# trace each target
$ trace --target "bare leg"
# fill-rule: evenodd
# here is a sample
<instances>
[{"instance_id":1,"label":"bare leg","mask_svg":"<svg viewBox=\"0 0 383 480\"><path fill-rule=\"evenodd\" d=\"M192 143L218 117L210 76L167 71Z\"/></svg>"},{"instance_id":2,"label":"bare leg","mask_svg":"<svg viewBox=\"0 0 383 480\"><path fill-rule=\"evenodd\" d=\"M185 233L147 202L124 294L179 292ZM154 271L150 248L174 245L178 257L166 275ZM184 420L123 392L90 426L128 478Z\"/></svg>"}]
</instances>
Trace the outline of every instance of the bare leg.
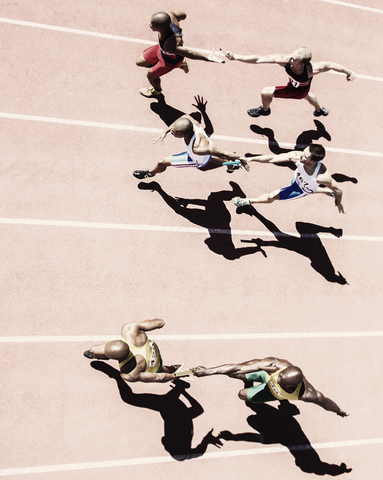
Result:
<instances>
[{"instance_id":1,"label":"bare leg","mask_svg":"<svg viewBox=\"0 0 383 480\"><path fill-rule=\"evenodd\" d=\"M155 77L152 73L150 68L147 74L147 77L151 85L157 92L161 92L161 81L159 77Z\"/></svg>"},{"instance_id":2,"label":"bare leg","mask_svg":"<svg viewBox=\"0 0 383 480\"><path fill-rule=\"evenodd\" d=\"M105 354L105 348L108 342L103 344L93 346L90 350L91 354L92 353L99 358L104 359L108 359L108 358Z\"/></svg>"},{"instance_id":3,"label":"bare leg","mask_svg":"<svg viewBox=\"0 0 383 480\"><path fill-rule=\"evenodd\" d=\"M279 189L272 192L265 194L261 195L260 197L254 198L249 198L250 204L263 203L271 203L277 200L281 200L280 199L279 195L280 191Z\"/></svg>"},{"instance_id":4,"label":"bare leg","mask_svg":"<svg viewBox=\"0 0 383 480\"><path fill-rule=\"evenodd\" d=\"M149 170L149 172L151 175L155 175L155 174L164 172L170 165L171 167L171 156L166 156L168 157L164 157L160 160L158 162L153 168Z\"/></svg>"},{"instance_id":5,"label":"bare leg","mask_svg":"<svg viewBox=\"0 0 383 480\"><path fill-rule=\"evenodd\" d=\"M317 112L320 112L322 107L320 105L317 99L316 95L311 92L309 92L306 97L303 98L310 103L314 107Z\"/></svg>"},{"instance_id":6,"label":"bare leg","mask_svg":"<svg viewBox=\"0 0 383 480\"><path fill-rule=\"evenodd\" d=\"M249 389L250 388L243 388L245 389L241 389L238 393L238 396L241 400L246 401L248 401L248 397L247 396Z\"/></svg>"},{"instance_id":7,"label":"bare leg","mask_svg":"<svg viewBox=\"0 0 383 480\"><path fill-rule=\"evenodd\" d=\"M266 87L261 91L262 105L264 110L268 110L272 101L274 97L275 87Z\"/></svg>"}]
</instances>

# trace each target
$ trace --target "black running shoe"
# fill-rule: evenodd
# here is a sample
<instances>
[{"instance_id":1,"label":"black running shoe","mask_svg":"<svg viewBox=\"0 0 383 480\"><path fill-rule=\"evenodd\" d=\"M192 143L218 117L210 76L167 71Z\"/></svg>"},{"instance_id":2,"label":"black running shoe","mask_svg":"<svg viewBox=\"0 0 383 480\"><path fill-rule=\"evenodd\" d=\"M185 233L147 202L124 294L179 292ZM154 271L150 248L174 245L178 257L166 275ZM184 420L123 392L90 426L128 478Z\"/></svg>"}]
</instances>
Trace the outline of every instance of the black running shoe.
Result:
<instances>
[{"instance_id":1,"label":"black running shoe","mask_svg":"<svg viewBox=\"0 0 383 480\"><path fill-rule=\"evenodd\" d=\"M86 351L82 354L87 358L91 359L95 359L99 360L100 358L94 354L89 350Z\"/></svg>"},{"instance_id":2,"label":"black running shoe","mask_svg":"<svg viewBox=\"0 0 383 480\"><path fill-rule=\"evenodd\" d=\"M270 115L271 112L270 107L268 110L264 110L262 106L260 106L260 107L252 109L247 110L248 115L252 117L266 116Z\"/></svg>"},{"instance_id":3,"label":"black running shoe","mask_svg":"<svg viewBox=\"0 0 383 480\"><path fill-rule=\"evenodd\" d=\"M316 109L313 113L313 115L317 117L322 116L327 116L330 112L329 110L323 107L322 107L320 111L316 111Z\"/></svg>"},{"instance_id":4,"label":"black running shoe","mask_svg":"<svg viewBox=\"0 0 383 480\"><path fill-rule=\"evenodd\" d=\"M137 170L133 172L133 176L134 176L138 179L143 179L153 177L154 175L149 173L149 170Z\"/></svg>"}]
</instances>

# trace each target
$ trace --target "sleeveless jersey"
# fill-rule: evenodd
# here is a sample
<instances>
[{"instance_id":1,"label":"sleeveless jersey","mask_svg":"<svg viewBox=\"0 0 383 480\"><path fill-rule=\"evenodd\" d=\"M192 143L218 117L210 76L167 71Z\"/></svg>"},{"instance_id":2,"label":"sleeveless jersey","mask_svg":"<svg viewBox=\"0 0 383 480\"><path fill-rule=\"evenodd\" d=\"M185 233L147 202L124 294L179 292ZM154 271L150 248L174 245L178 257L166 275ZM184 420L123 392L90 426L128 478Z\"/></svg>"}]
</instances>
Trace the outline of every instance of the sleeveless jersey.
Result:
<instances>
[{"instance_id":1,"label":"sleeveless jersey","mask_svg":"<svg viewBox=\"0 0 383 480\"><path fill-rule=\"evenodd\" d=\"M299 160L296 164L296 168L293 179L297 183L301 190L307 194L313 193L318 189L319 185L316 179L319 172L321 166L321 162L319 161L316 168L314 172L311 176L305 171L304 166Z\"/></svg>"},{"instance_id":2,"label":"sleeveless jersey","mask_svg":"<svg viewBox=\"0 0 383 480\"><path fill-rule=\"evenodd\" d=\"M203 156L195 154L193 151L193 146L197 135L201 133L204 137L208 139L210 145L214 143L211 140L207 135L203 128L199 126L197 126L193 124L194 134L192 138L189 143L190 144L186 144L184 138L181 139L186 149L186 151L189 157L196 162L198 166L203 166L209 160L211 156L209 155L203 155Z\"/></svg>"},{"instance_id":3,"label":"sleeveless jersey","mask_svg":"<svg viewBox=\"0 0 383 480\"><path fill-rule=\"evenodd\" d=\"M143 356L146 361L146 365L145 372L153 373L157 373L160 366L160 355L158 347L155 342L154 342L148 338L145 344L141 347L137 347L130 343L125 338L121 337L121 340L125 342L129 347L130 351L127 358L120 362L119 365L120 370L125 364L131 360L134 356L139 355Z\"/></svg>"},{"instance_id":4,"label":"sleeveless jersey","mask_svg":"<svg viewBox=\"0 0 383 480\"><path fill-rule=\"evenodd\" d=\"M184 57L174 54L165 51L163 48L165 41L170 37L175 34L179 34L181 37L181 46L183 46L183 42L182 29L178 27L176 27L172 21L170 27L171 25L172 32L171 32L162 39L160 40L159 38L159 43L161 54L163 58L167 63L176 64L180 63L183 59Z\"/></svg>"},{"instance_id":5,"label":"sleeveless jersey","mask_svg":"<svg viewBox=\"0 0 383 480\"><path fill-rule=\"evenodd\" d=\"M305 65L304 70L301 74L297 74L292 71L290 62L289 63L285 65L285 70L288 75L290 84L295 88L309 88L312 80L312 76L311 78L308 77L307 68L307 64Z\"/></svg>"},{"instance_id":6,"label":"sleeveless jersey","mask_svg":"<svg viewBox=\"0 0 383 480\"><path fill-rule=\"evenodd\" d=\"M278 384L277 379L280 372L285 369L281 369L270 375L266 373L268 386L272 394L276 399L281 400L285 399L290 400L299 400L299 394L302 384L302 382L299 383L293 393L289 393L282 389L282 387Z\"/></svg>"}]
</instances>

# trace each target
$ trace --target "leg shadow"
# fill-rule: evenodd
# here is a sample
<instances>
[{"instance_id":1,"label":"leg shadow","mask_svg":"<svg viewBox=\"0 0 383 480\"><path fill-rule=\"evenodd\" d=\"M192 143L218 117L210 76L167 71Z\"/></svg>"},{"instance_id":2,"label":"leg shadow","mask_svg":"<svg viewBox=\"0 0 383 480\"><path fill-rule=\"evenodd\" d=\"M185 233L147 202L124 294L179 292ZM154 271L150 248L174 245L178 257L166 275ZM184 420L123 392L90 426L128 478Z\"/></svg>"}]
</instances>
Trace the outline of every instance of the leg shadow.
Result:
<instances>
[{"instance_id":1,"label":"leg shadow","mask_svg":"<svg viewBox=\"0 0 383 480\"><path fill-rule=\"evenodd\" d=\"M219 434L220 438L230 441L242 441L266 444L280 444L288 448L288 449L295 459L295 463L304 473L313 473L319 475L326 475L336 476L345 473L349 473L352 469L347 467L345 463L341 463L341 465L329 464L322 461L302 429L298 422L294 417L299 414L298 408L286 400L280 402L279 408L275 408L267 404L255 404L247 403L248 407L255 412L255 415L250 415L247 419L248 424L259 433L244 433L234 434L229 431L224 431Z\"/></svg>"},{"instance_id":2,"label":"leg shadow","mask_svg":"<svg viewBox=\"0 0 383 480\"><path fill-rule=\"evenodd\" d=\"M206 244L212 252L220 255L229 260L234 260L246 255L261 252L266 255L260 246L236 248L233 243L230 229L231 215L224 202L232 200L235 196L239 196L242 192L239 186L234 182L229 182L233 189L226 191L212 192L207 199L188 199L173 197L167 194L157 182L141 182L137 185L139 189L146 189L158 192L165 202L174 212L188 220L194 224L208 229L210 237L205 240ZM194 205L200 208L189 208L189 205Z\"/></svg>"},{"instance_id":3,"label":"leg shadow","mask_svg":"<svg viewBox=\"0 0 383 480\"><path fill-rule=\"evenodd\" d=\"M191 385L181 380L175 381L168 393L163 395L143 393L145 394L135 394L130 387L121 377L119 371L107 363L98 361L95 361L90 364L95 369L101 371L117 382L117 386L122 400L126 403L133 406L148 409L159 412L164 422L164 435L161 440L166 451L175 459L179 461L196 458L202 456L206 451L208 444L221 446L222 442L212 434L212 430L208 432L197 447L192 448L193 430L193 419L201 415L204 411L202 406L186 390ZM180 398L181 395L190 403L189 408Z\"/></svg>"},{"instance_id":4,"label":"leg shadow","mask_svg":"<svg viewBox=\"0 0 383 480\"><path fill-rule=\"evenodd\" d=\"M329 282L337 283L346 286L347 282L340 272L336 273L331 261L318 235L320 233L329 233L339 238L343 233L341 229L336 229L332 227L325 227L309 223L301 222L296 222L296 228L301 237L296 237L283 232L272 222L263 216L252 206L237 207L237 213L253 216L262 222L265 227L273 234L276 240L272 241L266 241L261 239L241 240L245 243L254 243L261 247L271 246L272 247L281 248L292 251L309 259L312 267L316 271L321 275Z\"/></svg>"}]
</instances>

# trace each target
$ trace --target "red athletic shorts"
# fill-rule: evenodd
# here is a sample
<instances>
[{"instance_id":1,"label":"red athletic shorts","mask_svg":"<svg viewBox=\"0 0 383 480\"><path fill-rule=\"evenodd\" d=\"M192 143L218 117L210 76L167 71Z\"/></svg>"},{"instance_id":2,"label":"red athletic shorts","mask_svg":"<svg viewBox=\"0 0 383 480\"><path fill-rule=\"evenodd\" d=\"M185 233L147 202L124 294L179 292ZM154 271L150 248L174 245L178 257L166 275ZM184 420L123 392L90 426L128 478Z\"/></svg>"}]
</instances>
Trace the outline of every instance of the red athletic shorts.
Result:
<instances>
[{"instance_id":1,"label":"red athletic shorts","mask_svg":"<svg viewBox=\"0 0 383 480\"><path fill-rule=\"evenodd\" d=\"M290 82L285 86L275 86L274 97L277 98L300 99L304 98L309 93L310 89L310 87L306 88L295 88Z\"/></svg>"},{"instance_id":2,"label":"red athletic shorts","mask_svg":"<svg viewBox=\"0 0 383 480\"><path fill-rule=\"evenodd\" d=\"M183 61L183 58L178 64L171 64L166 62L163 58L161 54L160 48L158 44L151 46L143 52L143 57L150 65L154 65L151 68L151 72L155 77L159 77L169 72L180 65Z\"/></svg>"}]
</instances>

